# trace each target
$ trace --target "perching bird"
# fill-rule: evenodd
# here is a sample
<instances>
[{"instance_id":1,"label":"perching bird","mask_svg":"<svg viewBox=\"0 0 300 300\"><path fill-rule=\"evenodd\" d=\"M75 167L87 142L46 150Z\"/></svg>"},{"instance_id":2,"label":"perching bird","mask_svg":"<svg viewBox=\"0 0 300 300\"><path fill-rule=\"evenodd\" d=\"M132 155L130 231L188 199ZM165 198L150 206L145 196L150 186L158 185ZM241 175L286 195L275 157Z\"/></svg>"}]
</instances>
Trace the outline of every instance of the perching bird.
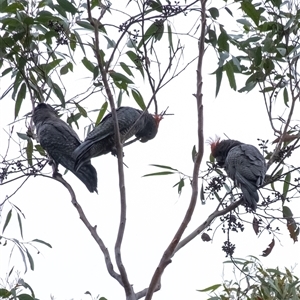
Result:
<instances>
[{"instance_id":1,"label":"perching bird","mask_svg":"<svg viewBox=\"0 0 300 300\"><path fill-rule=\"evenodd\" d=\"M106 154L110 152L115 153L115 139L114 124L111 112L110 113L103 118L103 119L87 136L85 140L74 152L74 156L76 160L75 167L75 171L87 161L94 157ZM159 115L152 115L145 111L146 112L129 107L121 107L116 110L117 114L119 128L121 141L123 143L134 135L143 143L154 138L157 133L159 123L163 116Z\"/></svg>"},{"instance_id":2,"label":"perching bird","mask_svg":"<svg viewBox=\"0 0 300 300\"><path fill-rule=\"evenodd\" d=\"M242 143L235 140L225 140L221 141L219 138L215 141L210 141L212 155L216 160L219 166L224 168L228 175L242 191L244 200L249 207L255 212L259 199L259 196L257 190L259 186L263 184L265 176L267 170L266 163L264 158L257 148L251 145Z\"/></svg>"},{"instance_id":3,"label":"perching bird","mask_svg":"<svg viewBox=\"0 0 300 300\"><path fill-rule=\"evenodd\" d=\"M38 140L43 148L57 165L60 164L73 173L84 183L90 192L97 191L97 172L88 159L76 172L74 168L75 160L71 153L81 144L80 140L75 131L66 123L59 118L55 110L49 105L41 102L34 110L33 117L33 121L36 126Z\"/></svg>"}]
</instances>

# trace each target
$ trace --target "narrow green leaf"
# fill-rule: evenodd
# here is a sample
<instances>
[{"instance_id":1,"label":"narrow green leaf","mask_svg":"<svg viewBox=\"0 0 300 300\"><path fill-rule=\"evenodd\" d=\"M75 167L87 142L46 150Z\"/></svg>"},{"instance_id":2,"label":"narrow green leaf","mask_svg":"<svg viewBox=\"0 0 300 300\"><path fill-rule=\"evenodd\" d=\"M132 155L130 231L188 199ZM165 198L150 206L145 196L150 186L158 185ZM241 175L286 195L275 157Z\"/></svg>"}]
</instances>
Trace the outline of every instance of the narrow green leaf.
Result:
<instances>
[{"instance_id":1,"label":"narrow green leaf","mask_svg":"<svg viewBox=\"0 0 300 300\"><path fill-rule=\"evenodd\" d=\"M221 202L221 198L216 191L215 193L214 191L214 196L216 197L219 202Z\"/></svg>"},{"instance_id":2,"label":"narrow green leaf","mask_svg":"<svg viewBox=\"0 0 300 300\"><path fill-rule=\"evenodd\" d=\"M96 120L95 125L96 126L100 123L106 111L108 106L108 102L104 102L104 103L101 107L99 111L99 113Z\"/></svg>"},{"instance_id":3,"label":"narrow green leaf","mask_svg":"<svg viewBox=\"0 0 300 300\"><path fill-rule=\"evenodd\" d=\"M209 8L208 10L210 13L213 19L217 19L219 16L219 10L217 8L213 7Z\"/></svg>"},{"instance_id":4,"label":"narrow green leaf","mask_svg":"<svg viewBox=\"0 0 300 300\"><path fill-rule=\"evenodd\" d=\"M46 64L40 64L39 67L40 68L47 74L57 66L59 65L62 60L63 59L56 59Z\"/></svg>"},{"instance_id":5,"label":"narrow green leaf","mask_svg":"<svg viewBox=\"0 0 300 300\"><path fill-rule=\"evenodd\" d=\"M87 113L85 109L77 103L75 103L76 106L80 113L83 117L87 117Z\"/></svg>"},{"instance_id":6,"label":"narrow green leaf","mask_svg":"<svg viewBox=\"0 0 300 300\"><path fill-rule=\"evenodd\" d=\"M17 118L23 101L25 99L26 91L26 85L23 81L23 84L22 84L20 89L17 95L17 97L15 105L15 119Z\"/></svg>"},{"instance_id":7,"label":"narrow green leaf","mask_svg":"<svg viewBox=\"0 0 300 300\"><path fill-rule=\"evenodd\" d=\"M162 37L164 32L164 23L160 24L155 26L157 26L157 30L154 36L155 40L157 41L161 40Z\"/></svg>"},{"instance_id":8,"label":"narrow green leaf","mask_svg":"<svg viewBox=\"0 0 300 300\"><path fill-rule=\"evenodd\" d=\"M102 65L103 64L104 66L105 62L104 58L105 56L105 52L104 51L100 49L99 52L100 57Z\"/></svg>"},{"instance_id":9,"label":"narrow green leaf","mask_svg":"<svg viewBox=\"0 0 300 300\"><path fill-rule=\"evenodd\" d=\"M63 17L66 19L67 19L67 15L65 10L58 4L55 4L51 7L54 9Z\"/></svg>"},{"instance_id":10,"label":"narrow green leaf","mask_svg":"<svg viewBox=\"0 0 300 300\"><path fill-rule=\"evenodd\" d=\"M39 155L46 156L46 154L44 150L41 146L42 145L37 144L36 146L35 144L35 149L41 154Z\"/></svg>"},{"instance_id":11,"label":"narrow green leaf","mask_svg":"<svg viewBox=\"0 0 300 300\"><path fill-rule=\"evenodd\" d=\"M234 56L232 56L232 60L233 64L239 72L243 71L241 69L240 61Z\"/></svg>"},{"instance_id":12,"label":"narrow green leaf","mask_svg":"<svg viewBox=\"0 0 300 300\"><path fill-rule=\"evenodd\" d=\"M155 167L167 169L175 171L179 171L178 170L168 166L155 164L150 164L150 166L154 166Z\"/></svg>"},{"instance_id":13,"label":"narrow green leaf","mask_svg":"<svg viewBox=\"0 0 300 300\"><path fill-rule=\"evenodd\" d=\"M259 24L259 22L260 16L262 11L260 10L256 10L254 5L249 1L242 1L241 6L242 10L253 20L256 26L260 25Z\"/></svg>"},{"instance_id":14,"label":"narrow green leaf","mask_svg":"<svg viewBox=\"0 0 300 300\"><path fill-rule=\"evenodd\" d=\"M215 75L216 73L216 92L215 97L217 97L220 90L221 83L222 81L223 69L224 68L220 67L216 70Z\"/></svg>"},{"instance_id":15,"label":"narrow green leaf","mask_svg":"<svg viewBox=\"0 0 300 300\"><path fill-rule=\"evenodd\" d=\"M31 241L34 242L35 242L43 244L49 247L50 248L52 248L51 244L48 243L42 240L38 239L35 239Z\"/></svg>"},{"instance_id":16,"label":"narrow green leaf","mask_svg":"<svg viewBox=\"0 0 300 300\"><path fill-rule=\"evenodd\" d=\"M77 13L77 9L76 8L70 1L66 0L57 0L58 4L66 11L72 13L70 14L75 15Z\"/></svg>"},{"instance_id":17,"label":"narrow green leaf","mask_svg":"<svg viewBox=\"0 0 300 300\"><path fill-rule=\"evenodd\" d=\"M272 60L268 58L264 60L263 65L264 69L266 74L264 75L268 75L272 73L275 68L275 66ZM262 80L265 80L265 77L262 76Z\"/></svg>"},{"instance_id":18,"label":"narrow green leaf","mask_svg":"<svg viewBox=\"0 0 300 300\"><path fill-rule=\"evenodd\" d=\"M261 64L262 60L262 49L260 46L256 48L254 54L254 63L257 67L258 66Z\"/></svg>"},{"instance_id":19,"label":"narrow green leaf","mask_svg":"<svg viewBox=\"0 0 300 300\"><path fill-rule=\"evenodd\" d=\"M11 292L5 289L0 288L0 295L1 299L4 298L2 299L6 298L8 298L13 294Z\"/></svg>"},{"instance_id":20,"label":"narrow green leaf","mask_svg":"<svg viewBox=\"0 0 300 300\"><path fill-rule=\"evenodd\" d=\"M124 91L121 89L120 88L118 97L117 102L117 107L119 108L120 107L122 103L123 93Z\"/></svg>"},{"instance_id":21,"label":"narrow green leaf","mask_svg":"<svg viewBox=\"0 0 300 300\"><path fill-rule=\"evenodd\" d=\"M182 177L179 182L174 185L173 187L178 186L178 193L180 197L182 190L182 189L184 186L184 180Z\"/></svg>"},{"instance_id":22,"label":"narrow green leaf","mask_svg":"<svg viewBox=\"0 0 300 300\"><path fill-rule=\"evenodd\" d=\"M2 232L3 234L5 230L10 221L12 214L12 208L8 213L6 217L6 220L5 220Z\"/></svg>"},{"instance_id":23,"label":"narrow green leaf","mask_svg":"<svg viewBox=\"0 0 300 300\"><path fill-rule=\"evenodd\" d=\"M284 57L286 54L286 49L284 48L278 48L280 47L276 48L279 54Z\"/></svg>"},{"instance_id":24,"label":"narrow green leaf","mask_svg":"<svg viewBox=\"0 0 300 300\"><path fill-rule=\"evenodd\" d=\"M32 257L27 248L26 247L26 252L28 260L30 265L30 268L33 272L34 268L34 262Z\"/></svg>"},{"instance_id":25,"label":"narrow green leaf","mask_svg":"<svg viewBox=\"0 0 300 300\"><path fill-rule=\"evenodd\" d=\"M0 11L1 13L5 12L5 11L7 8L8 4L7 0L0 0Z\"/></svg>"},{"instance_id":26,"label":"narrow green leaf","mask_svg":"<svg viewBox=\"0 0 300 300\"><path fill-rule=\"evenodd\" d=\"M27 263L24 253L24 251L20 243L17 239L12 239L15 244L19 250L22 257L25 269L24 273L28 272L27 271Z\"/></svg>"},{"instance_id":27,"label":"narrow green leaf","mask_svg":"<svg viewBox=\"0 0 300 300\"><path fill-rule=\"evenodd\" d=\"M29 138L27 141L27 145L26 150L27 160L29 165L32 166L32 161L33 147L33 143L31 139Z\"/></svg>"},{"instance_id":28,"label":"narrow green leaf","mask_svg":"<svg viewBox=\"0 0 300 300\"><path fill-rule=\"evenodd\" d=\"M149 27L146 31L137 48L139 49L148 39L152 37L156 34L158 30L158 26L154 23L149 26Z\"/></svg>"},{"instance_id":29,"label":"narrow green leaf","mask_svg":"<svg viewBox=\"0 0 300 300\"><path fill-rule=\"evenodd\" d=\"M278 180L280 177L284 169L282 166L281 170L280 168L273 177L274 179Z\"/></svg>"},{"instance_id":30,"label":"narrow green leaf","mask_svg":"<svg viewBox=\"0 0 300 300\"><path fill-rule=\"evenodd\" d=\"M212 291L212 292L219 288L219 287L223 285L220 284L217 284L213 285L207 288L200 290L196 290L200 292L205 292Z\"/></svg>"},{"instance_id":31,"label":"narrow green leaf","mask_svg":"<svg viewBox=\"0 0 300 300\"><path fill-rule=\"evenodd\" d=\"M84 47L80 36L76 30L74 30L74 33L76 37L77 41L79 44L84 54L85 55L86 55L85 51L85 47Z\"/></svg>"},{"instance_id":32,"label":"narrow green leaf","mask_svg":"<svg viewBox=\"0 0 300 300\"><path fill-rule=\"evenodd\" d=\"M143 66L140 59L138 57L133 51L127 51L126 53L131 60L135 65L137 68L141 73L144 79L144 73Z\"/></svg>"},{"instance_id":33,"label":"narrow green leaf","mask_svg":"<svg viewBox=\"0 0 300 300\"><path fill-rule=\"evenodd\" d=\"M192 151L192 160L195 164L195 161L197 157L198 152L196 151L196 147L194 144Z\"/></svg>"},{"instance_id":34,"label":"narrow green leaf","mask_svg":"<svg viewBox=\"0 0 300 300\"><path fill-rule=\"evenodd\" d=\"M216 47L217 43L217 38L215 30L209 29L208 32L209 40L207 41L213 45L213 47Z\"/></svg>"},{"instance_id":35,"label":"narrow green leaf","mask_svg":"<svg viewBox=\"0 0 300 300\"><path fill-rule=\"evenodd\" d=\"M252 25L247 19L237 19L237 22L241 24L245 25L249 27L253 26Z\"/></svg>"},{"instance_id":36,"label":"narrow green leaf","mask_svg":"<svg viewBox=\"0 0 300 300\"><path fill-rule=\"evenodd\" d=\"M78 121L82 115L80 114L82 113L76 113L75 116L72 112L71 115L67 118L67 122L71 127L74 122L78 130L79 128Z\"/></svg>"},{"instance_id":37,"label":"narrow green leaf","mask_svg":"<svg viewBox=\"0 0 300 300\"><path fill-rule=\"evenodd\" d=\"M18 212L17 215L19 226L21 236L23 239L23 234L22 223L21 218Z\"/></svg>"},{"instance_id":38,"label":"narrow green leaf","mask_svg":"<svg viewBox=\"0 0 300 300\"><path fill-rule=\"evenodd\" d=\"M112 71L111 70L110 75L113 79L115 81L119 81L124 82L128 84L133 84L134 82L129 79L129 78L122 74L117 72Z\"/></svg>"},{"instance_id":39,"label":"narrow green leaf","mask_svg":"<svg viewBox=\"0 0 300 300\"><path fill-rule=\"evenodd\" d=\"M126 91L126 92L128 96L128 90L127 92L128 84L124 81L118 81L114 80L114 83L118 89Z\"/></svg>"},{"instance_id":40,"label":"narrow green leaf","mask_svg":"<svg viewBox=\"0 0 300 300\"><path fill-rule=\"evenodd\" d=\"M93 80L97 80L95 79L98 78L99 74L99 68L97 64L94 68L93 73Z\"/></svg>"},{"instance_id":41,"label":"narrow green leaf","mask_svg":"<svg viewBox=\"0 0 300 300\"><path fill-rule=\"evenodd\" d=\"M228 80L229 80L230 86L231 88L235 90L237 89L234 73L232 65L232 60L228 62L223 66L223 67L226 72Z\"/></svg>"},{"instance_id":42,"label":"narrow green leaf","mask_svg":"<svg viewBox=\"0 0 300 300\"><path fill-rule=\"evenodd\" d=\"M156 22L156 23L151 24L147 30L146 31L143 37L139 43L137 47L138 49L142 47L146 42L146 41L152 37L154 37L156 41L158 41L162 38L164 31L164 23L161 24Z\"/></svg>"},{"instance_id":43,"label":"narrow green leaf","mask_svg":"<svg viewBox=\"0 0 300 300\"><path fill-rule=\"evenodd\" d=\"M283 206L283 216L284 218L288 218L293 217L293 213L292 212L288 206Z\"/></svg>"},{"instance_id":44,"label":"narrow green leaf","mask_svg":"<svg viewBox=\"0 0 300 300\"><path fill-rule=\"evenodd\" d=\"M83 65L91 72L93 73L94 71L95 66L92 62L87 59L87 57L84 57L82 60Z\"/></svg>"},{"instance_id":45,"label":"narrow green leaf","mask_svg":"<svg viewBox=\"0 0 300 300\"><path fill-rule=\"evenodd\" d=\"M204 189L203 181L202 183L200 193L200 199L202 204L205 204Z\"/></svg>"},{"instance_id":46,"label":"narrow green leaf","mask_svg":"<svg viewBox=\"0 0 300 300\"><path fill-rule=\"evenodd\" d=\"M231 192L231 188L225 183L224 182L224 186L226 190L228 193Z\"/></svg>"},{"instance_id":47,"label":"narrow green leaf","mask_svg":"<svg viewBox=\"0 0 300 300\"><path fill-rule=\"evenodd\" d=\"M14 68L10 67L6 69L2 72L1 77L4 77L6 74L10 73L13 69Z\"/></svg>"},{"instance_id":48,"label":"narrow green leaf","mask_svg":"<svg viewBox=\"0 0 300 300\"><path fill-rule=\"evenodd\" d=\"M275 87L270 87L272 86L268 87L267 87L261 90L259 91L263 93L273 92L275 89Z\"/></svg>"},{"instance_id":49,"label":"narrow green leaf","mask_svg":"<svg viewBox=\"0 0 300 300\"><path fill-rule=\"evenodd\" d=\"M283 91L284 103L287 107L289 107L288 103L289 101L288 92L286 86Z\"/></svg>"},{"instance_id":50,"label":"narrow green leaf","mask_svg":"<svg viewBox=\"0 0 300 300\"><path fill-rule=\"evenodd\" d=\"M228 41L229 39L227 34L224 30L223 28L223 30L220 34L218 38L218 45L220 49L220 50L224 51L229 52L229 46Z\"/></svg>"},{"instance_id":51,"label":"narrow green leaf","mask_svg":"<svg viewBox=\"0 0 300 300\"><path fill-rule=\"evenodd\" d=\"M131 91L134 98L136 102L142 110L145 110L146 109L146 105L145 104L142 96L138 90L132 89Z\"/></svg>"},{"instance_id":52,"label":"narrow green leaf","mask_svg":"<svg viewBox=\"0 0 300 300\"><path fill-rule=\"evenodd\" d=\"M60 71L60 75L64 75L68 73L69 67L68 69L68 64L67 64L61 68Z\"/></svg>"},{"instance_id":53,"label":"narrow green leaf","mask_svg":"<svg viewBox=\"0 0 300 300\"><path fill-rule=\"evenodd\" d=\"M250 92L257 84L257 82L256 82L252 81L254 82L249 82L245 85L246 86L238 90L238 92Z\"/></svg>"},{"instance_id":54,"label":"narrow green leaf","mask_svg":"<svg viewBox=\"0 0 300 300\"><path fill-rule=\"evenodd\" d=\"M120 62L120 65L125 72L129 75L134 77L134 76L130 69L124 62Z\"/></svg>"},{"instance_id":55,"label":"narrow green leaf","mask_svg":"<svg viewBox=\"0 0 300 300\"><path fill-rule=\"evenodd\" d=\"M231 11L228 7L225 7L225 9L233 18L233 15Z\"/></svg>"},{"instance_id":56,"label":"narrow green leaf","mask_svg":"<svg viewBox=\"0 0 300 300\"><path fill-rule=\"evenodd\" d=\"M10 277L14 269L14 265L9 272L8 275L8 279ZM0 295L1 297L1 293Z\"/></svg>"},{"instance_id":57,"label":"narrow green leaf","mask_svg":"<svg viewBox=\"0 0 300 300\"><path fill-rule=\"evenodd\" d=\"M170 48L172 51L173 54L174 52L174 50L172 36L172 29L170 25L168 23L167 27L168 35L168 39Z\"/></svg>"},{"instance_id":58,"label":"narrow green leaf","mask_svg":"<svg viewBox=\"0 0 300 300\"><path fill-rule=\"evenodd\" d=\"M129 39L127 43L126 44L128 48L136 48L136 45L137 41L132 39L129 37Z\"/></svg>"},{"instance_id":59,"label":"narrow green leaf","mask_svg":"<svg viewBox=\"0 0 300 300\"><path fill-rule=\"evenodd\" d=\"M28 140L30 138L25 134L17 132L17 134L20 138L24 140Z\"/></svg>"},{"instance_id":60,"label":"narrow green leaf","mask_svg":"<svg viewBox=\"0 0 300 300\"><path fill-rule=\"evenodd\" d=\"M284 181L283 190L283 195L282 193L283 200L285 200L288 192L289 190L290 182L291 178L291 174L289 171L285 177Z\"/></svg>"},{"instance_id":61,"label":"narrow green leaf","mask_svg":"<svg viewBox=\"0 0 300 300\"><path fill-rule=\"evenodd\" d=\"M71 50L74 51L75 51L77 45L76 42L76 37L74 33L71 33L70 36L69 41L71 42L69 42Z\"/></svg>"},{"instance_id":62,"label":"narrow green leaf","mask_svg":"<svg viewBox=\"0 0 300 300\"><path fill-rule=\"evenodd\" d=\"M75 22L77 23L75 24L79 25L79 26L84 28L90 30L94 31L94 26L89 23L90 22L84 21L79 21L81 20ZM76 35L76 32L75 33Z\"/></svg>"},{"instance_id":63,"label":"narrow green leaf","mask_svg":"<svg viewBox=\"0 0 300 300\"><path fill-rule=\"evenodd\" d=\"M151 7L152 8L157 11L161 13L162 11L162 5L160 1L159 0L153 1L155 0L151 1L150 0L149 4Z\"/></svg>"},{"instance_id":64,"label":"narrow green leaf","mask_svg":"<svg viewBox=\"0 0 300 300\"><path fill-rule=\"evenodd\" d=\"M160 172L148 174L141 176L144 177L154 176L167 175L174 174L174 172L166 171L162 171L164 172Z\"/></svg>"},{"instance_id":65,"label":"narrow green leaf","mask_svg":"<svg viewBox=\"0 0 300 300\"><path fill-rule=\"evenodd\" d=\"M108 43L107 45L107 49L111 48L115 48L116 44L116 42L115 41L110 39L105 35L104 36Z\"/></svg>"},{"instance_id":66,"label":"narrow green leaf","mask_svg":"<svg viewBox=\"0 0 300 300\"><path fill-rule=\"evenodd\" d=\"M36 299L27 294L21 294L17 296L18 300L34 300Z\"/></svg>"},{"instance_id":67,"label":"narrow green leaf","mask_svg":"<svg viewBox=\"0 0 300 300\"><path fill-rule=\"evenodd\" d=\"M53 83L53 90L55 94L59 99L61 102L63 107L65 107L65 99L63 94L59 86L58 84L57 86L57 84L53 82L52 85Z\"/></svg>"}]
</instances>

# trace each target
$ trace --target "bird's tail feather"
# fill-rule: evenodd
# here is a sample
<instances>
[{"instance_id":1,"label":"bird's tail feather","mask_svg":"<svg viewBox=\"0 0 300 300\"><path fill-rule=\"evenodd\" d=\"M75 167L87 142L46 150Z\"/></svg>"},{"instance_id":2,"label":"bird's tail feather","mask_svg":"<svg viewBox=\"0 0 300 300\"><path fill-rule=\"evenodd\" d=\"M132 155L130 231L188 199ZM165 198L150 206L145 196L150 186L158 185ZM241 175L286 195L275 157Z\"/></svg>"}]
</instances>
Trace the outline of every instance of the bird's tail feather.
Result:
<instances>
[{"instance_id":1,"label":"bird's tail feather","mask_svg":"<svg viewBox=\"0 0 300 300\"><path fill-rule=\"evenodd\" d=\"M73 157L69 157L69 158L62 161L60 161L60 164L64 166L65 168L69 170L83 182L91 193L95 191L96 193L97 191L97 172L95 168L91 165L90 160L81 166L79 168L76 172L74 168L75 161Z\"/></svg>"},{"instance_id":2,"label":"bird's tail feather","mask_svg":"<svg viewBox=\"0 0 300 300\"><path fill-rule=\"evenodd\" d=\"M77 147L73 153L73 157L75 160L74 168L76 171L77 172L86 162L90 160L89 154L89 150L92 145L91 143L91 145L87 143L83 143Z\"/></svg>"},{"instance_id":3,"label":"bird's tail feather","mask_svg":"<svg viewBox=\"0 0 300 300\"><path fill-rule=\"evenodd\" d=\"M257 207L257 203L259 200L259 196L257 190L258 189L254 186L253 186L247 185L249 186L241 186L241 189L243 193L244 200L249 207L254 211L255 211Z\"/></svg>"},{"instance_id":4,"label":"bird's tail feather","mask_svg":"<svg viewBox=\"0 0 300 300\"><path fill-rule=\"evenodd\" d=\"M91 193L95 191L97 193L98 193L97 188L97 173L95 168L90 164L84 164L86 165L82 165L76 172L73 173L86 185L87 188Z\"/></svg>"}]
</instances>

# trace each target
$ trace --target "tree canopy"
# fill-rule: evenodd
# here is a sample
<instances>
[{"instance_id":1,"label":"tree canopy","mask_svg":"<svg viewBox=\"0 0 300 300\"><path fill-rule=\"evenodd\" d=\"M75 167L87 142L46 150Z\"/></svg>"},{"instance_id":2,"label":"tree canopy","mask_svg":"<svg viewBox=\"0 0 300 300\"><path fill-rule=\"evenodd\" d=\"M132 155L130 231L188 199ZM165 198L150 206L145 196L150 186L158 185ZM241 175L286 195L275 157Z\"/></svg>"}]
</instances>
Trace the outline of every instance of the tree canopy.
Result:
<instances>
[{"instance_id":1,"label":"tree canopy","mask_svg":"<svg viewBox=\"0 0 300 300\"><path fill-rule=\"evenodd\" d=\"M116 4L108 1L69 1L65 0L19 1L0 1L0 25L1 115L9 115L9 121L3 126L1 152L0 182L7 194L1 194L0 205L4 212L2 227L1 245L18 249L26 271L34 268L34 257L30 252L43 246L52 247L46 237L25 241L23 235L25 215L23 211L29 196L21 193L29 179L43 183L43 190L49 181L59 181L70 196L60 194L63 199L71 197L71 202L81 220L102 253L108 273L123 288L127 299L151 299L163 284L161 280L165 270L180 250L199 236L206 242L214 238L210 231L220 229L225 233L222 249L228 257L233 258L238 244L231 239L235 231L243 238L245 227L252 227L255 236L268 236L261 256L269 256L283 233L296 243L299 236L299 213L295 209L300 190L299 139L299 46L300 8L296 2L239 0L233 2L209 3L205 1L165 2L157 0L131 1ZM130 106L164 117L159 126L158 137L164 125L173 122L181 127L167 129L179 149L185 137L192 136L193 141L189 146L189 155L183 154L172 161L172 150L160 140L157 150L167 155L170 161L157 163L141 151L137 155L147 159L147 164L151 164L151 171L143 173L135 184L137 186L147 179L171 181L178 195L189 194L185 210L167 240L159 262L143 288L137 290L131 281L122 251L126 229L128 199L125 187L129 190L126 169L126 152L137 146L138 142L123 145L117 121L117 107ZM115 179L119 192L118 208L115 213L119 218L114 247L107 247L96 220L89 217L87 203L89 195L79 200L76 184L71 184L69 174L59 165L59 173L38 140L32 114L38 103L48 103L58 112L58 116L83 138L110 113L114 122L115 150L114 164L118 174ZM230 103L222 89L227 86L240 95L241 100L259 91L259 101L264 103L264 112L259 111L252 119L257 124L267 124L270 134L267 138L252 130L252 124L231 122L233 130L245 132L243 142L247 142L247 137L251 132L258 140L258 145L266 160L268 169L265 181L259 190L260 199L256 213L244 206L241 192L218 165L212 156L204 155L208 138L206 125L208 121L205 108L212 100L205 97L205 88L212 89L212 79L214 95ZM3 298L35 299L34 290L21 279L12 287L4 286L0 293ZM195 219L195 206L214 203L214 209L187 233L186 227ZM180 106L187 119L196 119L193 128L189 127L189 121L173 113L176 105ZM20 239L6 234L13 221L18 225ZM186 77L194 83L194 91L184 90ZM239 111L237 107L227 107L245 119L248 111ZM147 187L143 194L155 193L155 184ZM25 199L21 206L13 201L19 194ZM215 104L215 114L226 114ZM20 286L30 290L27 295L21 293ZM214 123L221 128L223 124L218 124L216 116ZM8 277L13 273L13 266L8 273ZM147 148L150 141L141 148ZM101 184L98 189L101 196Z\"/></svg>"}]
</instances>

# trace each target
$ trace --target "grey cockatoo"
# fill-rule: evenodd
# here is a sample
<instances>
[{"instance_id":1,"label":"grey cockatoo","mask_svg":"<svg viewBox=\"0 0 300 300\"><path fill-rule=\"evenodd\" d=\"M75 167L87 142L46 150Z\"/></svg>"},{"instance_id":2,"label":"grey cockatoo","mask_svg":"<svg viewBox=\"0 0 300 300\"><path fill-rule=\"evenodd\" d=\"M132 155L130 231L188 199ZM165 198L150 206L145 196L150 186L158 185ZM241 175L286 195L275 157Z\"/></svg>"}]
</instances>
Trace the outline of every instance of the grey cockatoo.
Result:
<instances>
[{"instance_id":1,"label":"grey cockatoo","mask_svg":"<svg viewBox=\"0 0 300 300\"><path fill-rule=\"evenodd\" d=\"M242 143L235 140L223 140L221 142L219 138L215 141L210 141L212 155L216 160L219 166L225 169L225 170L228 175L242 191L244 200L249 207L255 212L259 199L259 196L257 190L259 186L263 184L265 176L267 170L266 163L264 158L257 148L251 145Z\"/></svg>"},{"instance_id":2,"label":"grey cockatoo","mask_svg":"<svg viewBox=\"0 0 300 300\"><path fill-rule=\"evenodd\" d=\"M154 138L157 133L159 123L163 116L159 115L153 115L131 107L121 107L116 110L120 134L122 143L123 143L130 138L135 135L137 139L144 143ZM83 143L74 151L74 156L76 160L75 167L76 170L87 161L94 157L106 154L110 152L115 153L115 136L113 119L111 112L103 118L103 119L87 136Z\"/></svg>"},{"instance_id":3,"label":"grey cockatoo","mask_svg":"<svg viewBox=\"0 0 300 300\"><path fill-rule=\"evenodd\" d=\"M59 118L55 110L49 105L41 102L34 110L33 117L33 121L36 126L38 140L43 148L57 165L60 164L73 173L84 183L90 192L97 191L97 172L88 159L78 170L74 169L75 160L73 156L73 152L81 143L81 142L75 131L66 123Z\"/></svg>"}]
</instances>

